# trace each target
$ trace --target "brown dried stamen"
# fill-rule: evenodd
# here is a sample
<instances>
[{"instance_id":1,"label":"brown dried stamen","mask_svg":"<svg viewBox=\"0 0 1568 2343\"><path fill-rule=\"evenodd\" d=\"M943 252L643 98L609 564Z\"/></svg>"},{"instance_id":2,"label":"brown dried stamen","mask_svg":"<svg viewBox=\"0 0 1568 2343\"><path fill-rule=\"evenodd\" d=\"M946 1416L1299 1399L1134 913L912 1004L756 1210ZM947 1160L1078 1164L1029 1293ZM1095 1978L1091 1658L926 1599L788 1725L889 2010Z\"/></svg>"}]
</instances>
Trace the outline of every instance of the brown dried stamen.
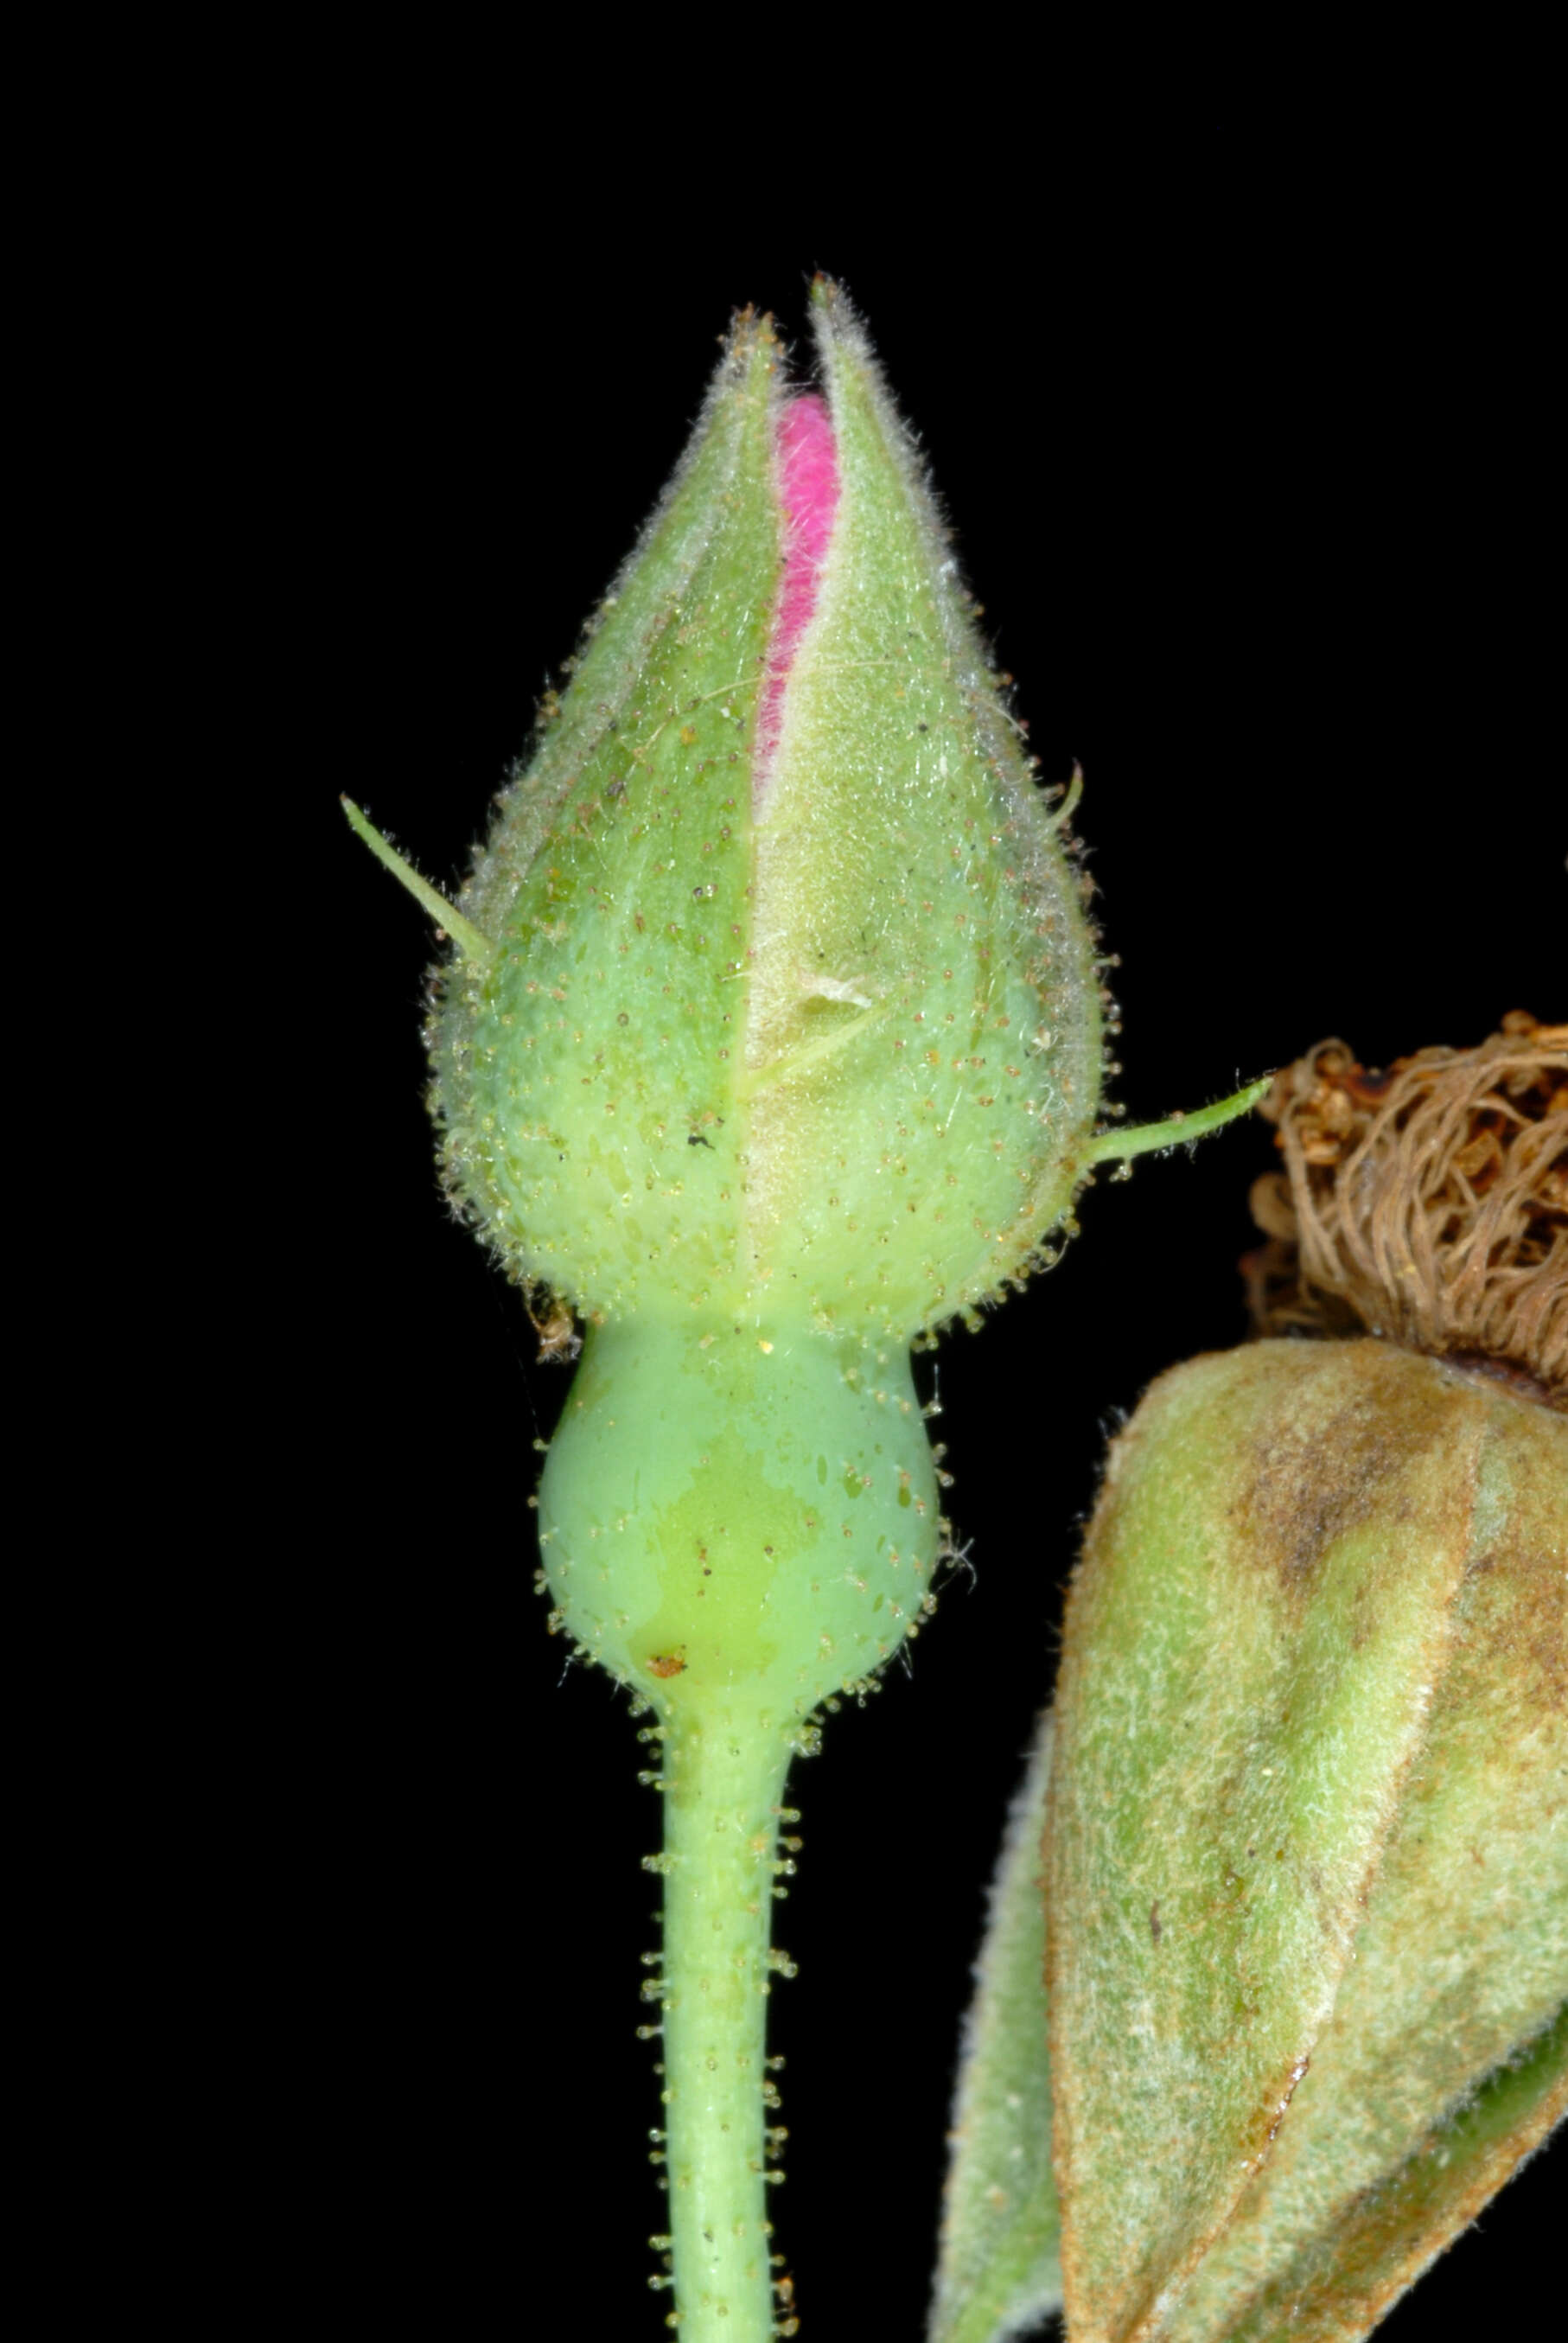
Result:
<instances>
[{"instance_id":1,"label":"brown dried stamen","mask_svg":"<svg viewBox=\"0 0 1568 2343\"><path fill-rule=\"evenodd\" d=\"M1372 1332L1470 1366L1494 1366L1533 1380L1554 1406L1568 1410L1568 1025L1543 1026L1523 1012L1511 1013L1500 1031L1472 1051L1428 1048L1381 1072L1365 1070L1343 1043L1329 1040L1282 1072L1260 1111L1274 1124L1287 1169L1255 1183L1251 1210L1270 1242L1244 1263L1258 1332Z\"/></svg>"}]
</instances>

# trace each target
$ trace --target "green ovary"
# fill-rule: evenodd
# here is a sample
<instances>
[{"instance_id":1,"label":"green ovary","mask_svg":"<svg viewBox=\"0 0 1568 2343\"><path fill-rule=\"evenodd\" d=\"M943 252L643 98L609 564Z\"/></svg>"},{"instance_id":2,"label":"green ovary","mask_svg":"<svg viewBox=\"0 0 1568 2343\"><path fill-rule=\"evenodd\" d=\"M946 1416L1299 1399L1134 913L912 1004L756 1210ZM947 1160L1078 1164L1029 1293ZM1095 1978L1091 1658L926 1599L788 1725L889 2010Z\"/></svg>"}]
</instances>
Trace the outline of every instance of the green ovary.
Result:
<instances>
[{"instance_id":1,"label":"green ovary","mask_svg":"<svg viewBox=\"0 0 1568 2343\"><path fill-rule=\"evenodd\" d=\"M540 1504L547 1576L568 1631L613 1673L648 1694L666 1716L750 1713L786 1730L826 1696L875 1669L897 1649L929 1591L940 1534L935 1470L903 1350L882 1358L801 1328L634 1320L592 1332L543 1479Z\"/></svg>"}]
</instances>

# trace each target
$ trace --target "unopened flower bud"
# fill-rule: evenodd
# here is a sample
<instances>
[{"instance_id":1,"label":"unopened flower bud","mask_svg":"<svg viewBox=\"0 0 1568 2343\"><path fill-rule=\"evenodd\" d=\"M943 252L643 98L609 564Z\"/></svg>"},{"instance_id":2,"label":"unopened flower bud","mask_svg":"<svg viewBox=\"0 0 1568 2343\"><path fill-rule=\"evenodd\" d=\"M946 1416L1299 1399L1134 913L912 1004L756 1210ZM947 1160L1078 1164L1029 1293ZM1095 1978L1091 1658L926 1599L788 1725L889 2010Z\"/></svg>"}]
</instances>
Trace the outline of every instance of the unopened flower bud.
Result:
<instances>
[{"instance_id":1,"label":"unopened flower bud","mask_svg":"<svg viewBox=\"0 0 1568 2343\"><path fill-rule=\"evenodd\" d=\"M1271 1100L1288 1173L1258 1198L1273 1247L1250 1267L1267 1324L1339 1328L1332 1342L1270 1339L1163 1376L1115 1444L1068 1610L1047 1842L1052 2087L1066 2298L1074 2343L1240 2343L1362 2337L1562 2116L1568 2100L1568 1031L1517 1017L1478 1051L1429 1051L1376 1075L1330 1044L1280 1079Z\"/></svg>"},{"instance_id":2,"label":"unopened flower bud","mask_svg":"<svg viewBox=\"0 0 1568 2343\"><path fill-rule=\"evenodd\" d=\"M792 392L769 320L739 323L687 457L596 625L457 907L479 947L454 954L431 1031L448 1182L521 1277L559 1292L582 1313L780 1317L836 1333L909 1336L1021 1274L1081 1178L1099 1096L1101 1003L1078 875L1000 699L917 460L842 297L823 286L816 301L823 391Z\"/></svg>"}]
</instances>

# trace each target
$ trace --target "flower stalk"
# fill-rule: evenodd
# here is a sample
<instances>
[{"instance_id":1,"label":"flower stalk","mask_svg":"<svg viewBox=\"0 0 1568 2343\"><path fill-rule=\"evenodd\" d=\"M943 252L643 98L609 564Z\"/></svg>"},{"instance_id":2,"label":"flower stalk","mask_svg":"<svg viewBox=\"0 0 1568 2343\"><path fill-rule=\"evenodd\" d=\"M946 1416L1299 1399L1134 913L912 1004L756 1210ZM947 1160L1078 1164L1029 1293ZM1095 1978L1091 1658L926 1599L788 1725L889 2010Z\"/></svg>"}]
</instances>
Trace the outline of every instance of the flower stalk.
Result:
<instances>
[{"instance_id":1,"label":"flower stalk","mask_svg":"<svg viewBox=\"0 0 1568 2343\"><path fill-rule=\"evenodd\" d=\"M772 1914L781 1861L778 1851L783 1790L792 1746L753 1715L741 1711L691 1718L668 1729L664 1745L664 1941L661 1987L670 2258L683 2343L740 2343L796 2331L789 2309L777 2316L775 2293L767 2197L783 2136L766 2123L767 2101L778 2097L766 2079L766 2011L772 1976L784 1963L771 1949Z\"/></svg>"}]
</instances>

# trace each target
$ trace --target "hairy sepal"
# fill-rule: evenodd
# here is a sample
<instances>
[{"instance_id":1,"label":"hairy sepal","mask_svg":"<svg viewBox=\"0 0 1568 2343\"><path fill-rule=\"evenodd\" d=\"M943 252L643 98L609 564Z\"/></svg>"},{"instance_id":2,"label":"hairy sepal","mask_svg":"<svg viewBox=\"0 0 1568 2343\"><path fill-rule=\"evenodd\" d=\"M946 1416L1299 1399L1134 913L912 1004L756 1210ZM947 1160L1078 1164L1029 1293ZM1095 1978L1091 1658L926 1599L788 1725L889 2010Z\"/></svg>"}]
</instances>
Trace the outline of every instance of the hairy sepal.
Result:
<instances>
[{"instance_id":1,"label":"hairy sepal","mask_svg":"<svg viewBox=\"0 0 1568 2343\"><path fill-rule=\"evenodd\" d=\"M1060 2217L1051 2162L1051 2106L1044 1972L1043 1836L1052 1725L1043 1717L1028 1772L1010 1813L1001 1858L990 1892L986 1934L976 1969L976 1995L965 2025L929 2343L1000 2343L1025 2332L1061 2306Z\"/></svg>"},{"instance_id":2,"label":"hairy sepal","mask_svg":"<svg viewBox=\"0 0 1568 2343\"><path fill-rule=\"evenodd\" d=\"M1156 1385L1114 1449L1070 1604L1053 1771L1049 1872L1050 2027L1066 2296L1075 2343L1212 2343L1311 2315L1323 2338L1362 2335L1553 2119L1561 2097L1549 2055L1531 2091L1504 2087L1516 2060L1530 2066L1567 1996L1563 1555L1568 1522L1568 1431L1546 1412L1435 1363L1370 1341L1322 1346L1274 1342L1181 1367ZM1438 2154L1457 2167L1452 2184L1424 2185L1420 2159ZM1463 2125L1490 2092L1508 2123Z\"/></svg>"}]
</instances>

